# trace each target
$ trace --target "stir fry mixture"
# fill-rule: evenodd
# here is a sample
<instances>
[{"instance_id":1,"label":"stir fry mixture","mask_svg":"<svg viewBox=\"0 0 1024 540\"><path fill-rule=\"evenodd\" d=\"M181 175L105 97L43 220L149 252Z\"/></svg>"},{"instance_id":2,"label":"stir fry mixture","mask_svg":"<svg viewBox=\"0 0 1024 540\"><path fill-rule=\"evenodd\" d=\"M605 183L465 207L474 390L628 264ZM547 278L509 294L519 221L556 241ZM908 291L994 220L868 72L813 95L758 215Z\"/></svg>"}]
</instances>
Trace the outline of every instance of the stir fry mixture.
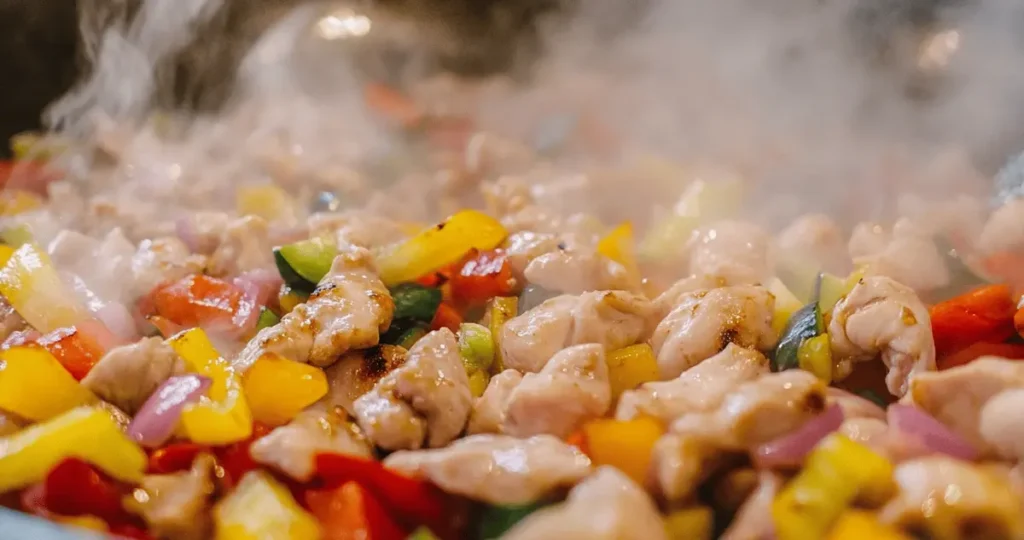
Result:
<instances>
[{"instance_id":1,"label":"stir fry mixture","mask_svg":"<svg viewBox=\"0 0 1024 540\"><path fill-rule=\"evenodd\" d=\"M369 105L406 132L410 143L450 173L393 184L362 199L351 176L328 189L290 169L258 184L232 184L236 209L183 212L168 222L147 201L170 205L157 190L130 206L73 172L73 164L48 159L55 142L16 140L22 183L4 190L0 256L0 501L13 509L71 526L137 539L703 539L1024 539L1024 420L1024 310L1018 310L1024 279L1024 201L1011 200L993 212L966 196L925 205L892 224L859 223L849 237L826 215L806 215L775 234L743 219L744 183L678 174L673 208L643 222L613 222L560 205L594 188L575 176L538 184L529 173L501 174L527 161L543 171L546 152L565 141L552 136L532 146L485 135L463 118L429 115L392 89L369 90ZM109 147L95 150L93 169L116 178L120 157ZM597 148L609 142L580 120L562 133ZM213 192L186 192L190 206ZM430 222L421 207L446 217Z\"/></svg>"}]
</instances>

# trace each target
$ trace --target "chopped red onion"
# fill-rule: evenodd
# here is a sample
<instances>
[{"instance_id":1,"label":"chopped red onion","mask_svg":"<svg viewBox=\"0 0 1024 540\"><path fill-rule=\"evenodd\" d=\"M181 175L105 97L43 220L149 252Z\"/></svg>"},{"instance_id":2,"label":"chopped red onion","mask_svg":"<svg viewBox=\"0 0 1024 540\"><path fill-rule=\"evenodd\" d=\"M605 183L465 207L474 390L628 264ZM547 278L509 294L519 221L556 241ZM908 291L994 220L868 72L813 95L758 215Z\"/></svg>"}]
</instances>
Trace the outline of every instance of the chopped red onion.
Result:
<instances>
[{"instance_id":1,"label":"chopped red onion","mask_svg":"<svg viewBox=\"0 0 1024 540\"><path fill-rule=\"evenodd\" d=\"M269 301L280 289L284 282L280 275L276 270L264 269L256 269L244 273L237 277L233 280L234 284L240 287L244 290L250 283L254 284L259 288L258 302L261 306L266 305Z\"/></svg>"},{"instance_id":2,"label":"chopped red onion","mask_svg":"<svg viewBox=\"0 0 1024 540\"><path fill-rule=\"evenodd\" d=\"M235 285L242 289L243 295L239 302L238 308L232 318L232 323L236 328L240 337L246 336L252 330L256 327L261 309L266 302L265 297L261 303L264 292L259 284L255 280L239 277L234 280Z\"/></svg>"},{"instance_id":3,"label":"chopped red onion","mask_svg":"<svg viewBox=\"0 0 1024 540\"><path fill-rule=\"evenodd\" d=\"M892 437L903 436L914 439L922 444L929 450L935 453L945 454L955 458L971 461L977 458L979 454L978 450L969 442L936 419L916 407L898 404L893 404L886 410Z\"/></svg>"},{"instance_id":4,"label":"chopped red onion","mask_svg":"<svg viewBox=\"0 0 1024 540\"><path fill-rule=\"evenodd\" d=\"M762 445L754 450L752 457L755 466L762 468L799 467L807 455L822 439L839 429L844 420L843 409L834 403L826 409L823 413L807 422L797 430L772 441Z\"/></svg>"},{"instance_id":5,"label":"chopped red onion","mask_svg":"<svg viewBox=\"0 0 1024 540\"><path fill-rule=\"evenodd\" d=\"M192 374L168 378L148 399L129 424L127 434L143 446L152 448L161 446L169 440L177 425L182 412L187 405L197 402L204 396L213 382L210 378Z\"/></svg>"}]
</instances>

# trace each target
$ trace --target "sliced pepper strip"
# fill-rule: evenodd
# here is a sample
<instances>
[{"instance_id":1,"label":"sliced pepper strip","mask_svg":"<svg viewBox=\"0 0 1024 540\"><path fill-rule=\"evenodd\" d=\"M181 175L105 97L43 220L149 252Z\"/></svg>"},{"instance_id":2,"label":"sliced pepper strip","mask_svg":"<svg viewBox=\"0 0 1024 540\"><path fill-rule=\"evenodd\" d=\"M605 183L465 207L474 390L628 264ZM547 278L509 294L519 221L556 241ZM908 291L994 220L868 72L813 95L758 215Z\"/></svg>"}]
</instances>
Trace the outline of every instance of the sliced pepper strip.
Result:
<instances>
[{"instance_id":1,"label":"sliced pepper strip","mask_svg":"<svg viewBox=\"0 0 1024 540\"><path fill-rule=\"evenodd\" d=\"M0 352L0 408L32 421L45 421L64 413L77 407L95 402L96 398L89 390L79 384L53 356L43 348L31 346L16 346Z\"/></svg>"},{"instance_id":2,"label":"sliced pepper strip","mask_svg":"<svg viewBox=\"0 0 1024 540\"><path fill-rule=\"evenodd\" d=\"M339 487L325 490L310 490L305 493L305 503L323 526L325 533L324 540L404 540L408 534L394 522L387 511L371 492L356 482L347 482Z\"/></svg>"},{"instance_id":3,"label":"sliced pepper strip","mask_svg":"<svg viewBox=\"0 0 1024 540\"><path fill-rule=\"evenodd\" d=\"M81 407L67 412L46 422L34 425L0 440L0 493L40 482L54 466L69 457L76 457L94 465L107 474L119 480L133 483L141 480L148 459L142 449L128 438L107 411L92 407Z\"/></svg>"},{"instance_id":4,"label":"sliced pepper strip","mask_svg":"<svg viewBox=\"0 0 1024 540\"><path fill-rule=\"evenodd\" d=\"M503 324L518 314L518 297L497 297L492 300L490 312L490 329L495 351L494 373L499 373L504 370L503 358L501 348L501 339Z\"/></svg>"},{"instance_id":5,"label":"sliced pepper strip","mask_svg":"<svg viewBox=\"0 0 1024 540\"><path fill-rule=\"evenodd\" d=\"M482 251L472 250L451 274L450 283L453 298L461 305L471 306L482 305L490 299L496 296L509 296L514 294L515 284L511 267L503 250Z\"/></svg>"},{"instance_id":6,"label":"sliced pepper strip","mask_svg":"<svg viewBox=\"0 0 1024 540\"><path fill-rule=\"evenodd\" d=\"M597 246L597 252L607 258L622 265L631 276L638 277L640 273L638 268L635 245L636 244L632 224L627 221L622 223L601 239Z\"/></svg>"},{"instance_id":7,"label":"sliced pepper strip","mask_svg":"<svg viewBox=\"0 0 1024 540\"><path fill-rule=\"evenodd\" d=\"M287 489L265 472L254 471L245 475L235 489L214 508L215 537L219 540L259 540L273 538L296 540L316 540L321 538L321 530L315 518L298 505Z\"/></svg>"},{"instance_id":8,"label":"sliced pepper strip","mask_svg":"<svg viewBox=\"0 0 1024 540\"><path fill-rule=\"evenodd\" d=\"M316 367L282 358L275 355L265 355L247 370L243 377L243 386L247 402L256 421L273 426L281 425L291 420L303 409L319 400L328 393L328 383L324 371Z\"/></svg>"},{"instance_id":9,"label":"sliced pepper strip","mask_svg":"<svg viewBox=\"0 0 1024 540\"><path fill-rule=\"evenodd\" d=\"M1014 317L1017 311L1015 299L1009 285L992 285L979 288L959 296L932 306L930 312L933 334L938 355L948 354L978 341L995 343L1003 341L1015 334Z\"/></svg>"},{"instance_id":10,"label":"sliced pepper strip","mask_svg":"<svg viewBox=\"0 0 1024 540\"><path fill-rule=\"evenodd\" d=\"M188 370L210 378L212 383L207 396L199 402L187 406L183 411L180 425L185 435L195 443L220 445L232 443L246 439L252 434L253 424L252 414L245 398L239 376L216 350L203 330L197 327L178 334L166 341L184 361Z\"/></svg>"},{"instance_id":11,"label":"sliced pepper strip","mask_svg":"<svg viewBox=\"0 0 1024 540\"><path fill-rule=\"evenodd\" d=\"M649 344L638 344L609 352L606 357L612 394L614 402L625 391L634 389L644 383L658 380L660 376L655 356Z\"/></svg>"},{"instance_id":12,"label":"sliced pepper strip","mask_svg":"<svg viewBox=\"0 0 1024 540\"><path fill-rule=\"evenodd\" d=\"M16 249L0 272L0 292L23 318L35 329L45 334L61 328L74 326L84 320L91 318L85 306L76 301L75 297L62 281L45 250L32 243L27 243Z\"/></svg>"}]
</instances>

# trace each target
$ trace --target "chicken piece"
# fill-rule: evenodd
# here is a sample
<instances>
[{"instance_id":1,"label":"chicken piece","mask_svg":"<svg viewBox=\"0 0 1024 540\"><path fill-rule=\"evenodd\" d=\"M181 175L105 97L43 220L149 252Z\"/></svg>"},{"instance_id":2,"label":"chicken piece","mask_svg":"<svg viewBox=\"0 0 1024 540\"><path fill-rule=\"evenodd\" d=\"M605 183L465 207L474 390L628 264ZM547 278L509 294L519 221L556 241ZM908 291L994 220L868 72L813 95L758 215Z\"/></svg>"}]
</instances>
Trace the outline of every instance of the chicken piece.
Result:
<instances>
[{"instance_id":1,"label":"chicken piece","mask_svg":"<svg viewBox=\"0 0 1024 540\"><path fill-rule=\"evenodd\" d=\"M720 448L735 451L744 451L768 442L795 430L822 412L826 406L825 385L812 374L798 369L763 376L756 380L738 385L731 392L714 411L683 415L671 424L671 431L680 434L692 434L715 442Z\"/></svg>"},{"instance_id":2,"label":"chicken piece","mask_svg":"<svg viewBox=\"0 0 1024 540\"><path fill-rule=\"evenodd\" d=\"M139 292L129 283L126 288L125 277L131 273L131 262L135 247L124 235L120 228L115 228L109 232L100 240L75 231L63 230L48 245L47 250L55 266L63 272L77 276L87 286L88 294L109 301L126 301L135 299L132 293Z\"/></svg>"},{"instance_id":3,"label":"chicken piece","mask_svg":"<svg viewBox=\"0 0 1024 540\"><path fill-rule=\"evenodd\" d=\"M259 216L248 215L231 221L224 229L218 246L210 256L207 269L211 275L218 276L234 275L249 270L274 267L272 246L269 237L269 223Z\"/></svg>"},{"instance_id":4,"label":"chicken piece","mask_svg":"<svg viewBox=\"0 0 1024 540\"><path fill-rule=\"evenodd\" d=\"M649 481L653 490L669 503L678 504L689 499L701 483L708 479L719 467L723 459L724 455L713 442L699 435L668 433L659 439L652 450L652 459L649 471Z\"/></svg>"},{"instance_id":5,"label":"chicken piece","mask_svg":"<svg viewBox=\"0 0 1024 540\"><path fill-rule=\"evenodd\" d=\"M407 236L405 232L399 224L394 221L366 211L351 210L337 213L320 213L314 214L308 218L307 223L310 237L329 237L334 239L337 245L353 245L365 248L372 249L400 241Z\"/></svg>"},{"instance_id":6,"label":"chicken piece","mask_svg":"<svg viewBox=\"0 0 1024 540\"><path fill-rule=\"evenodd\" d=\"M1024 538L1024 530L1020 502L1005 479L979 466L944 456L931 456L902 463L894 470L894 478L900 488L898 493L879 513L880 521L917 532L932 538L970 539L979 538Z\"/></svg>"},{"instance_id":7,"label":"chicken piece","mask_svg":"<svg viewBox=\"0 0 1024 540\"><path fill-rule=\"evenodd\" d=\"M874 276L862 279L834 308L828 328L834 361L845 363L872 361L879 355L887 368L886 385L891 394L901 397L907 393L912 375L935 370L935 349L928 309L911 289L887 277Z\"/></svg>"},{"instance_id":8,"label":"chicken piece","mask_svg":"<svg viewBox=\"0 0 1024 540\"><path fill-rule=\"evenodd\" d=\"M1024 388L1024 366L1021 362L989 357L983 357L965 365L938 372L921 373L911 381L909 397L915 405L931 415L981 450L990 453L994 450L987 442L981 431L982 408L995 396L1007 390Z\"/></svg>"},{"instance_id":9,"label":"chicken piece","mask_svg":"<svg viewBox=\"0 0 1024 540\"><path fill-rule=\"evenodd\" d=\"M201 539L209 537L211 522L208 503L215 490L213 475L216 462L213 456L205 453L200 455L194 460L190 471L164 475L146 475L139 486L125 501L125 508L141 516L148 526L153 536L158 538L181 539Z\"/></svg>"},{"instance_id":10,"label":"chicken piece","mask_svg":"<svg viewBox=\"0 0 1024 540\"><path fill-rule=\"evenodd\" d=\"M325 452L369 458L373 457L373 450L357 427L346 418L343 411L329 410L320 404L298 414L289 424L278 427L252 444L249 452L254 462L276 469L301 482L310 481L315 471L315 456L319 453Z\"/></svg>"},{"instance_id":11,"label":"chicken piece","mask_svg":"<svg viewBox=\"0 0 1024 540\"><path fill-rule=\"evenodd\" d=\"M805 257L821 265L826 270L837 274L846 275L850 264L842 232L836 223L827 216L822 214L808 214L798 218L780 233L777 238L777 243L781 252L788 257Z\"/></svg>"},{"instance_id":12,"label":"chicken piece","mask_svg":"<svg viewBox=\"0 0 1024 540\"><path fill-rule=\"evenodd\" d=\"M774 531L774 524L771 512L772 502L784 483L778 475L768 471L762 471L758 477L758 486L755 492L750 495L740 508L729 526L722 534L721 540L751 540L771 537Z\"/></svg>"},{"instance_id":13,"label":"chicken piece","mask_svg":"<svg viewBox=\"0 0 1024 540\"><path fill-rule=\"evenodd\" d=\"M750 283L730 283L724 278L707 275L696 275L679 280L655 298L654 303L657 313L656 319L660 321L678 304L685 295L699 291L714 289L735 285L746 285Z\"/></svg>"},{"instance_id":14,"label":"chicken piece","mask_svg":"<svg viewBox=\"0 0 1024 540\"><path fill-rule=\"evenodd\" d=\"M875 223L867 223L863 222L856 225L853 230L848 245L848 252L851 259L855 261L863 258L877 255L883 252L891 241L891 236L888 232L882 225Z\"/></svg>"},{"instance_id":15,"label":"chicken piece","mask_svg":"<svg viewBox=\"0 0 1024 540\"><path fill-rule=\"evenodd\" d=\"M743 283L761 283L773 274L774 263L770 247L770 238L763 230L752 224L734 221L721 221L702 229L692 237L685 248L689 258L689 273L693 275L709 275L722 277L730 282Z\"/></svg>"},{"instance_id":16,"label":"chicken piece","mask_svg":"<svg viewBox=\"0 0 1024 540\"><path fill-rule=\"evenodd\" d=\"M469 432L475 433L488 432L503 433L519 437L546 434L566 438L587 420L603 416L611 404L611 395L604 349L599 345L586 344L570 347L556 354L539 373L528 373L521 376L515 370L507 370L493 380L475 406Z\"/></svg>"},{"instance_id":17,"label":"chicken piece","mask_svg":"<svg viewBox=\"0 0 1024 540\"><path fill-rule=\"evenodd\" d=\"M931 234L908 220L899 220L894 226L892 234L881 251L854 257L855 265L866 265L868 274L888 277L911 288L915 291L925 292L941 288L949 284L951 278L945 260L945 256L937 247Z\"/></svg>"},{"instance_id":18,"label":"chicken piece","mask_svg":"<svg viewBox=\"0 0 1024 540\"><path fill-rule=\"evenodd\" d=\"M979 431L982 438L997 451L1000 457L1014 461L1020 461L1024 456L1024 428L1019 419L1018 412L1024 404L1024 388L1018 388L999 393L987 401L981 410L979 426Z\"/></svg>"},{"instance_id":19,"label":"chicken piece","mask_svg":"<svg viewBox=\"0 0 1024 540\"><path fill-rule=\"evenodd\" d=\"M481 185L481 190L489 214L502 218L517 213L536 203L528 185L522 178L514 176L503 176L492 182L486 182Z\"/></svg>"},{"instance_id":20,"label":"chicken piece","mask_svg":"<svg viewBox=\"0 0 1024 540\"><path fill-rule=\"evenodd\" d=\"M329 391L324 400L329 406L342 408L350 415L354 414L353 404L356 399L370 391L382 378L406 362L407 352L404 348L390 345L380 345L366 349L349 352L334 364L324 370L329 383Z\"/></svg>"},{"instance_id":21,"label":"chicken piece","mask_svg":"<svg viewBox=\"0 0 1024 540\"><path fill-rule=\"evenodd\" d=\"M394 311L394 303L389 292L374 271L370 253L363 248L347 247L335 258L329 271L306 302L297 306L276 325L261 330L245 347L233 362L235 369L244 371L265 354L276 354L284 358L323 367L330 365L348 351L376 346L380 336L390 325Z\"/></svg>"},{"instance_id":22,"label":"chicken piece","mask_svg":"<svg viewBox=\"0 0 1024 540\"><path fill-rule=\"evenodd\" d=\"M553 291L569 294L577 294L590 291L603 290L619 290L636 292L640 289L639 276L630 273L620 264L589 250L557 250L543 254L532 260L525 269L525 278L529 283Z\"/></svg>"},{"instance_id":23,"label":"chicken piece","mask_svg":"<svg viewBox=\"0 0 1024 540\"><path fill-rule=\"evenodd\" d=\"M105 401L109 402L131 415L135 414L159 385L171 377L185 373L184 362L173 349L160 338L151 337L142 339L134 344L117 347L106 353L81 382L83 386Z\"/></svg>"},{"instance_id":24,"label":"chicken piece","mask_svg":"<svg viewBox=\"0 0 1024 540\"><path fill-rule=\"evenodd\" d=\"M615 417L620 420L627 420L646 415L669 422L687 413L705 412L717 408L725 397L739 385L754 380L770 372L769 360L761 353L729 343L724 350L681 374L678 378L667 381L647 383L635 390L625 392L620 396Z\"/></svg>"},{"instance_id":25,"label":"chicken piece","mask_svg":"<svg viewBox=\"0 0 1024 540\"><path fill-rule=\"evenodd\" d=\"M524 231L509 235L505 243L505 254L514 274L521 277L530 262L543 254L558 250L560 246L565 246L557 235Z\"/></svg>"},{"instance_id":26,"label":"chicken piece","mask_svg":"<svg viewBox=\"0 0 1024 540\"><path fill-rule=\"evenodd\" d=\"M11 334L28 328L28 324L17 312L4 297L0 294L0 342L5 341Z\"/></svg>"},{"instance_id":27,"label":"chicken piece","mask_svg":"<svg viewBox=\"0 0 1024 540\"><path fill-rule=\"evenodd\" d=\"M720 352L731 342L743 347L765 351L771 349L777 343L777 335L771 325L774 308L774 298L766 289L755 286L740 286L698 291L684 295L664 319L659 323L654 332L651 341L662 378L673 378Z\"/></svg>"},{"instance_id":28,"label":"chicken piece","mask_svg":"<svg viewBox=\"0 0 1024 540\"><path fill-rule=\"evenodd\" d=\"M606 291L602 292L590 292L577 296L564 295L547 300L538 306L506 322L502 329L501 346L505 367L524 372L539 372L555 353L569 346L586 343L600 344L607 350L614 350L631 345L645 337L653 310L650 301L641 296L621 291Z\"/></svg>"},{"instance_id":29,"label":"chicken piece","mask_svg":"<svg viewBox=\"0 0 1024 540\"><path fill-rule=\"evenodd\" d=\"M1005 252L1011 252L1017 250L1024 245L1024 199L1019 198L1010 201L994 211L989 217L980 234L977 246L981 253L989 255Z\"/></svg>"},{"instance_id":30,"label":"chicken piece","mask_svg":"<svg viewBox=\"0 0 1024 540\"><path fill-rule=\"evenodd\" d=\"M565 502L536 511L525 518L502 536L502 540L524 540L547 539L574 540L667 540L668 538L661 516L655 504L643 489L617 469L609 466L603 466L587 479L571 490Z\"/></svg>"},{"instance_id":31,"label":"chicken piece","mask_svg":"<svg viewBox=\"0 0 1024 540\"><path fill-rule=\"evenodd\" d=\"M859 418L871 418L886 421L886 411L873 402L860 396L838 388L832 387L828 387L827 393L830 404L835 404L839 405L843 412L844 418L848 419Z\"/></svg>"},{"instance_id":32,"label":"chicken piece","mask_svg":"<svg viewBox=\"0 0 1024 540\"><path fill-rule=\"evenodd\" d=\"M381 379L372 390L356 400L353 405L355 416L361 428L376 445L389 450L421 448L424 444L431 448L441 447L455 439L462 431L469 417L472 401L468 378L460 356L458 343L453 333L446 328L428 334L416 342L409 351L406 362Z\"/></svg>"},{"instance_id":33,"label":"chicken piece","mask_svg":"<svg viewBox=\"0 0 1024 540\"><path fill-rule=\"evenodd\" d=\"M951 238L970 246L975 246L984 227L988 209L985 201L977 197L965 194L950 196L944 193L937 200L927 200L914 193L901 195L897 202L897 213L910 219L921 228L932 234Z\"/></svg>"},{"instance_id":34,"label":"chicken piece","mask_svg":"<svg viewBox=\"0 0 1024 540\"><path fill-rule=\"evenodd\" d=\"M520 505L535 501L562 487L571 486L591 474L591 463L589 458L575 447L549 435L540 435L525 439L518 439L510 436L482 434L463 438L442 449L394 452L384 460L384 465L401 473L428 480L447 492L495 505Z\"/></svg>"},{"instance_id":35,"label":"chicken piece","mask_svg":"<svg viewBox=\"0 0 1024 540\"><path fill-rule=\"evenodd\" d=\"M163 237L143 240L139 245L131 259L131 271L134 282L134 291L136 295L146 294L157 286L161 284L178 280L192 274L201 273L206 265L206 256L191 254L188 247L181 240L171 237Z\"/></svg>"}]
</instances>

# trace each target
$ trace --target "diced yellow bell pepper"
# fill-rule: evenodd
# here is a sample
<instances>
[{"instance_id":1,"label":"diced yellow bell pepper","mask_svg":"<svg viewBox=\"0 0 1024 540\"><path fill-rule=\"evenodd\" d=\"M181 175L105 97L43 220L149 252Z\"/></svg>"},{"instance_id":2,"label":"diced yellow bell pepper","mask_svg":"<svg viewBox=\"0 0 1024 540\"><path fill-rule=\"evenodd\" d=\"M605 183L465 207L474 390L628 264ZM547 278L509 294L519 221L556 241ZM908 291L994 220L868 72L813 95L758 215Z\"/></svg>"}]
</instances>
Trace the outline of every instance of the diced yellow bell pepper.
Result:
<instances>
[{"instance_id":1,"label":"diced yellow bell pepper","mask_svg":"<svg viewBox=\"0 0 1024 540\"><path fill-rule=\"evenodd\" d=\"M5 216L10 216L15 215L36 209L42 206L43 200L40 196L28 191L10 188L5 188L0 194L0 215Z\"/></svg>"},{"instance_id":2,"label":"diced yellow bell pepper","mask_svg":"<svg viewBox=\"0 0 1024 540\"><path fill-rule=\"evenodd\" d=\"M34 242L34 237L30 227L26 224L22 224L5 229L0 232L0 239L5 244L15 249L25 244ZM9 258L8 256L4 261L4 266Z\"/></svg>"},{"instance_id":3,"label":"diced yellow bell pepper","mask_svg":"<svg viewBox=\"0 0 1024 540\"><path fill-rule=\"evenodd\" d=\"M797 355L800 368L814 374L826 384L830 384L832 380L832 367L833 369L829 335L825 333L818 336L804 340L799 346Z\"/></svg>"},{"instance_id":4,"label":"diced yellow bell pepper","mask_svg":"<svg viewBox=\"0 0 1024 540\"><path fill-rule=\"evenodd\" d=\"M66 458L73 457L87 461L112 477L127 482L139 482L147 465L147 455L135 442L128 438L108 412L98 407L80 407L40 424L36 424L8 437L0 438L0 493L27 486L42 480L53 467Z\"/></svg>"},{"instance_id":5,"label":"diced yellow bell pepper","mask_svg":"<svg viewBox=\"0 0 1024 540\"><path fill-rule=\"evenodd\" d=\"M317 520L297 503L287 489L263 471L253 471L246 474L236 488L214 507L215 540L263 540L268 539L315 540L321 537L321 531Z\"/></svg>"},{"instance_id":6,"label":"diced yellow bell pepper","mask_svg":"<svg viewBox=\"0 0 1024 540\"><path fill-rule=\"evenodd\" d=\"M27 159L36 160L45 160L50 158L56 153L62 152L66 150L68 146L68 142L56 139L51 135L43 136L38 132L33 132L29 131L16 134L10 138L10 147L15 160L23 160Z\"/></svg>"},{"instance_id":7,"label":"diced yellow bell pepper","mask_svg":"<svg viewBox=\"0 0 1024 540\"><path fill-rule=\"evenodd\" d=\"M881 524L872 514L859 510L849 510L838 520L828 536L828 540L910 540L910 538L894 528Z\"/></svg>"},{"instance_id":8,"label":"diced yellow bell pepper","mask_svg":"<svg viewBox=\"0 0 1024 540\"><path fill-rule=\"evenodd\" d=\"M188 370L210 378L212 383L207 395L200 402L189 405L183 411L180 424L184 435L194 442L203 444L222 445L244 440L251 436L253 426L252 414L245 398L239 376L216 350L203 330L197 327L184 331L168 339L168 343L184 361Z\"/></svg>"},{"instance_id":9,"label":"diced yellow bell pepper","mask_svg":"<svg viewBox=\"0 0 1024 540\"><path fill-rule=\"evenodd\" d=\"M90 391L78 383L53 355L41 347L31 346L19 346L0 352L0 408L23 418L37 422L48 420L77 407L95 402L96 398Z\"/></svg>"},{"instance_id":10,"label":"diced yellow bell pepper","mask_svg":"<svg viewBox=\"0 0 1024 540\"><path fill-rule=\"evenodd\" d=\"M35 329L45 334L61 328L73 326L90 316L85 308L64 285L46 252L34 244L28 243L17 248L0 271L0 292L23 318Z\"/></svg>"},{"instance_id":11,"label":"diced yellow bell pepper","mask_svg":"<svg viewBox=\"0 0 1024 540\"><path fill-rule=\"evenodd\" d=\"M55 521L67 526L72 527L105 533L109 531L107 523L101 518L91 515L83 515L79 516L54 516Z\"/></svg>"},{"instance_id":12,"label":"diced yellow bell pepper","mask_svg":"<svg viewBox=\"0 0 1024 540\"><path fill-rule=\"evenodd\" d=\"M493 297L489 314L490 314L489 326L494 346L494 373L499 373L504 370L504 366L501 349L501 337L503 325L509 320L518 314L518 297Z\"/></svg>"},{"instance_id":13,"label":"diced yellow bell pepper","mask_svg":"<svg viewBox=\"0 0 1024 540\"><path fill-rule=\"evenodd\" d=\"M712 537L714 524L712 510L704 505L677 511L670 514L665 518L665 528L669 540L708 540Z\"/></svg>"},{"instance_id":14,"label":"diced yellow bell pepper","mask_svg":"<svg viewBox=\"0 0 1024 540\"><path fill-rule=\"evenodd\" d=\"M254 419L262 423L274 426L286 423L296 416L300 411L322 398L328 391L328 383L324 371L320 368L270 355L265 355L247 370L243 377L243 389Z\"/></svg>"},{"instance_id":15,"label":"diced yellow bell pepper","mask_svg":"<svg viewBox=\"0 0 1024 540\"><path fill-rule=\"evenodd\" d=\"M297 306L307 300L306 296L284 285L279 292L278 297L279 304L281 308L282 315L290 312Z\"/></svg>"},{"instance_id":16,"label":"diced yellow bell pepper","mask_svg":"<svg viewBox=\"0 0 1024 540\"><path fill-rule=\"evenodd\" d=\"M768 291L774 296L775 300L772 322L772 326L776 333L781 335L784 330L786 325L793 314L804 306L804 305L788 288L779 278L773 278L769 285Z\"/></svg>"},{"instance_id":17,"label":"diced yellow bell pepper","mask_svg":"<svg viewBox=\"0 0 1024 540\"><path fill-rule=\"evenodd\" d=\"M642 417L633 420L623 421L608 419L599 419L588 422L583 427L588 453L595 465L613 465L642 485L646 480L655 442L664 434L665 430L661 423L653 418Z\"/></svg>"},{"instance_id":18,"label":"diced yellow bell pepper","mask_svg":"<svg viewBox=\"0 0 1024 540\"><path fill-rule=\"evenodd\" d=\"M471 392L474 397L478 397L482 396L488 385L490 380L489 374L485 371L476 370L468 374L469 384Z\"/></svg>"},{"instance_id":19,"label":"diced yellow bell pepper","mask_svg":"<svg viewBox=\"0 0 1024 540\"><path fill-rule=\"evenodd\" d=\"M0 267L4 266L14 253L15 249L14 247L4 244L0 244Z\"/></svg>"},{"instance_id":20,"label":"diced yellow bell pepper","mask_svg":"<svg viewBox=\"0 0 1024 540\"><path fill-rule=\"evenodd\" d=\"M597 247L597 252L603 256L622 265L631 276L639 277L639 270L636 259L634 234L632 224L628 221L622 223L599 241Z\"/></svg>"},{"instance_id":21,"label":"diced yellow bell pepper","mask_svg":"<svg viewBox=\"0 0 1024 540\"><path fill-rule=\"evenodd\" d=\"M237 189L236 196L236 207L239 215L255 215L270 221L291 217L294 215L294 201L288 193L274 184L266 184L257 186L242 186Z\"/></svg>"},{"instance_id":22,"label":"diced yellow bell pepper","mask_svg":"<svg viewBox=\"0 0 1024 540\"><path fill-rule=\"evenodd\" d=\"M780 493L773 502L772 513L778 540L801 540L815 538L823 538L835 522L853 501L858 499L877 504L887 499L894 489L893 466L888 460L862 445L840 434L832 434L818 444L808 457L805 467Z\"/></svg>"},{"instance_id":23,"label":"diced yellow bell pepper","mask_svg":"<svg viewBox=\"0 0 1024 540\"><path fill-rule=\"evenodd\" d=\"M867 267L863 265L855 269L850 275L845 278L841 278L827 273L823 274L822 278L819 302L819 307L823 313L829 313L842 297L846 296L866 274Z\"/></svg>"},{"instance_id":24,"label":"diced yellow bell pepper","mask_svg":"<svg viewBox=\"0 0 1024 540\"><path fill-rule=\"evenodd\" d=\"M507 231L497 220L481 212L473 210L463 210L451 216L443 222L420 232L408 240L383 249L375 259L380 277L386 285L390 286L403 282L407 282L456 262L472 249L487 250L498 247L507 235Z\"/></svg>"},{"instance_id":25,"label":"diced yellow bell pepper","mask_svg":"<svg viewBox=\"0 0 1024 540\"><path fill-rule=\"evenodd\" d=\"M613 402L625 391L634 389L646 382L659 380L659 371L655 356L649 344L637 344L610 352L606 356Z\"/></svg>"}]
</instances>

